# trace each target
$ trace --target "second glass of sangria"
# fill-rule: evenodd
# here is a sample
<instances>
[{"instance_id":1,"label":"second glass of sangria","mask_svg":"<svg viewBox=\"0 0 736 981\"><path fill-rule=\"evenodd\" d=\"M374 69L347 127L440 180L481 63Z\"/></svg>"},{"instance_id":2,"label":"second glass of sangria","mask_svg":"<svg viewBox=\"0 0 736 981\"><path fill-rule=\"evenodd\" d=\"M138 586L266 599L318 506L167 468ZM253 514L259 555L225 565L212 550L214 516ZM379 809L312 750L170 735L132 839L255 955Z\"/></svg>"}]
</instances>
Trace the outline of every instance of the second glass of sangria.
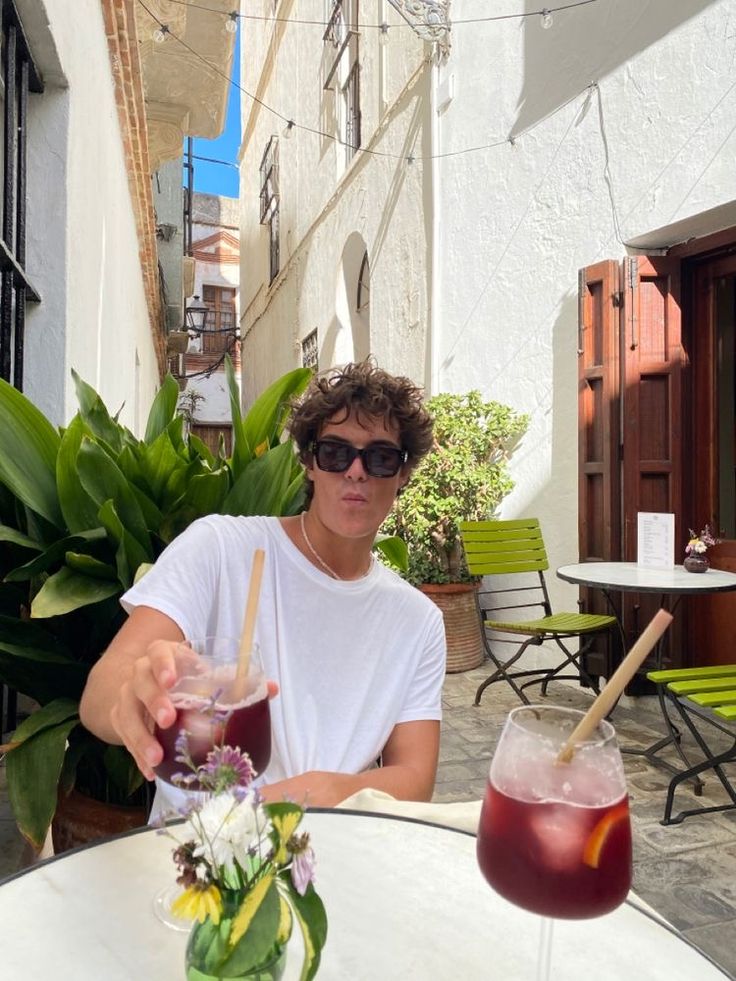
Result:
<instances>
[{"instance_id":1,"label":"second glass of sangria","mask_svg":"<svg viewBox=\"0 0 736 981\"><path fill-rule=\"evenodd\" d=\"M591 738L577 744L570 762L559 762L559 753L584 714L568 708L529 705L510 711L493 758L478 831L477 854L480 869L488 882L504 899L543 917L537 978L541 981L549 976L551 918L587 919L610 912L623 902L631 886L632 866L630 815L623 766L613 727L606 720L599 723Z\"/></svg>"}]
</instances>

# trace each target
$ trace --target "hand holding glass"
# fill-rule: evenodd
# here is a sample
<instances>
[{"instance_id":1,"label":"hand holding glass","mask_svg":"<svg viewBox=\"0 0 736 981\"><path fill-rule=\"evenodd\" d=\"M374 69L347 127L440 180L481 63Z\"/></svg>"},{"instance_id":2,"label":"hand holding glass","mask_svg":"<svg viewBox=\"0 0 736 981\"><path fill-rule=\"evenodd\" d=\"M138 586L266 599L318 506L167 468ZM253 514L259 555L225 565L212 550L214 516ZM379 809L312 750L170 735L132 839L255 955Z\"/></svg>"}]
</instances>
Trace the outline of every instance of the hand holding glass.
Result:
<instances>
[{"instance_id":1,"label":"hand holding glass","mask_svg":"<svg viewBox=\"0 0 736 981\"><path fill-rule=\"evenodd\" d=\"M154 734L164 750L163 760L155 769L156 776L167 782L172 782L172 776L183 771L182 763L176 761L177 751L176 745L182 731L187 732L189 752L195 764L204 764L207 755L214 747L228 745L248 753L256 773L263 773L270 759L271 749L270 711L267 684L256 650L251 658L248 674L241 684L237 676L239 641L233 638L209 637L203 639L183 641L177 651L177 661L184 667L169 695L176 710L176 719L171 726L163 729L156 726ZM191 790L199 786L189 785Z\"/></svg>"}]
</instances>

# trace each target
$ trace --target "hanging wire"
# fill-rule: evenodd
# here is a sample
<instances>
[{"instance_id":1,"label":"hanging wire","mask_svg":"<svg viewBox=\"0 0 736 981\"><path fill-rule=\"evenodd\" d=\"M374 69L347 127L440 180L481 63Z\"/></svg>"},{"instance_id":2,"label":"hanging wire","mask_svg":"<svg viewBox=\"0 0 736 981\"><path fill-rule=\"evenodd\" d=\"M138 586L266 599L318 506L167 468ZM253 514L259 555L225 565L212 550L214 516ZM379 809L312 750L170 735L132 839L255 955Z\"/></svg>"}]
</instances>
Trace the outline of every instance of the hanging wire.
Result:
<instances>
[{"instance_id":1,"label":"hanging wire","mask_svg":"<svg viewBox=\"0 0 736 981\"><path fill-rule=\"evenodd\" d=\"M532 17L544 18L558 12L583 6L598 2L598 0L577 0L577 2L553 7L544 7L537 10L513 14L499 15L462 19L452 19L452 26L464 24L474 24ZM239 19L271 23L280 23L322 27L323 29L329 26L328 21L296 18L288 18L263 15L236 13ZM233 12L226 12L206 5L185 0L169 0L169 2L183 6L208 11L230 19ZM361 23L354 25L359 29L367 29L382 30L383 25L375 23ZM404 27L409 28L413 26L407 22L404 21L391 25L391 29Z\"/></svg>"},{"instance_id":2,"label":"hanging wire","mask_svg":"<svg viewBox=\"0 0 736 981\"><path fill-rule=\"evenodd\" d=\"M257 96L244 88L233 78L229 76L216 65L205 58L174 32L167 28L168 36L179 44L215 73L235 87L241 93L265 110L284 122L289 131L300 130L331 140L342 147L349 148L355 152L396 160L403 160L410 164L453 157L499 147L509 144L513 147L520 136L528 134L561 111L578 98L583 93L578 93L543 117L511 138L506 137L490 143L424 156L418 156L413 153L401 154L349 144L336 135L298 122L269 105ZM139 4L159 26L164 26L143 0L138 0ZM598 0L580 0L575 7ZM184 2L184 0L171 0L171 2Z\"/></svg>"}]
</instances>

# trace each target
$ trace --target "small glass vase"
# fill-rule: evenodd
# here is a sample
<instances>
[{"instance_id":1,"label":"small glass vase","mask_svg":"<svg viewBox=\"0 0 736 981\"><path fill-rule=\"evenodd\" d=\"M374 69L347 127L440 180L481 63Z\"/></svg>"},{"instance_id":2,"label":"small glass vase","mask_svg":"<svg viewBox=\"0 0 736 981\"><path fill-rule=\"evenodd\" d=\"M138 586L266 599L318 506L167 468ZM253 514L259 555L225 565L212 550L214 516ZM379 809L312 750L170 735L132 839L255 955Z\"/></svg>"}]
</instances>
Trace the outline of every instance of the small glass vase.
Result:
<instances>
[{"instance_id":1,"label":"small glass vase","mask_svg":"<svg viewBox=\"0 0 736 981\"><path fill-rule=\"evenodd\" d=\"M709 561L704 554L692 554L685 557L683 561L683 568L687 571L693 573L701 573L706 572L709 568Z\"/></svg>"},{"instance_id":2,"label":"small glass vase","mask_svg":"<svg viewBox=\"0 0 736 981\"><path fill-rule=\"evenodd\" d=\"M247 950L249 940L247 931L232 951L227 952L226 941L233 920L225 916L217 927L209 917L203 923L195 922L189 937L186 950L186 977L187 981L252 981L280 981L285 970L287 949L285 945L275 944L260 963L252 966L252 959Z\"/></svg>"}]
</instances>

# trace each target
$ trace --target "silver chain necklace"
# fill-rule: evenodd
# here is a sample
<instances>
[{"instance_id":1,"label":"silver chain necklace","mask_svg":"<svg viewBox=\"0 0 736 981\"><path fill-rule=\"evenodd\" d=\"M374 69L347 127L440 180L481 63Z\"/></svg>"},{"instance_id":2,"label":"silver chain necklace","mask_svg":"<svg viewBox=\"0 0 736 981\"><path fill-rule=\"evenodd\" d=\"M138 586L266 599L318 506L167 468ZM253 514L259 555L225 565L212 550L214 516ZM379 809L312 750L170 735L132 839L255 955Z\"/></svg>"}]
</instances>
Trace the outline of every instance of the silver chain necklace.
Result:
<instances>
[{"instance_id":1,"label":"silver chain necklace","mask_svg":"<svg viewBox=\"0 0 736 981\"><path fill-rule=\"evenodd\" d=\"M305 516L306 512L301 512L300 517L300 525L303 538L308 549L311 554L328 574L334 579L340 581L347 581L335 572L324 560L313 546L308 536L305 525ZM358 578L363 578L370 572L373 562L373 557L371 553L368 567L364 573Z\"/></svg>"}]
</instances>

